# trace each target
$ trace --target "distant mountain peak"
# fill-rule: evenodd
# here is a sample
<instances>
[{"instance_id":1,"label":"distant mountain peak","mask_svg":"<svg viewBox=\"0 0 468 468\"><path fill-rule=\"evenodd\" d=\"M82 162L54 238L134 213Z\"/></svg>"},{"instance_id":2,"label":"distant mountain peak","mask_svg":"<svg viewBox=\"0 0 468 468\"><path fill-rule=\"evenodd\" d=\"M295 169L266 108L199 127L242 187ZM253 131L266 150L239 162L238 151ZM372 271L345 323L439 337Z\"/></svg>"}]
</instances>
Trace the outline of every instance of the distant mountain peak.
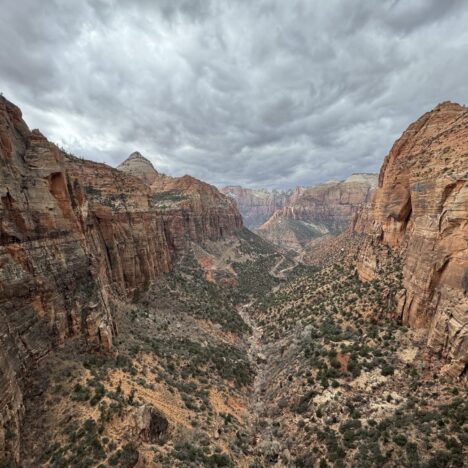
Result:
<instances>
[{"instance_id":1,"label":"distant mountain peak","mask_svg":"<svg viewBox=\"0 0 468 468\"><path fill-rule=\"evenodd\" d=\"M136 152L131 153L129 157L118 166L117 169L130 174L134 176L139 178L149 185L153 183L159 175L159 174L154 167L151 161L145 157L139 152L135 151Z\"/></svg>"},{"instance_id":2,"label":"distant mountain peak","mask_svg":"<svg viewBox=\"0 0 468 468\"><path fill-rule=\"evenodd\" d=\"M378 174L374 173L353 173L352 175L345 179L344 183L349 183L353 182L356 183L367 184L371 186L372 187L376 187L378 182Z\"/></svg>"}]
</instances>

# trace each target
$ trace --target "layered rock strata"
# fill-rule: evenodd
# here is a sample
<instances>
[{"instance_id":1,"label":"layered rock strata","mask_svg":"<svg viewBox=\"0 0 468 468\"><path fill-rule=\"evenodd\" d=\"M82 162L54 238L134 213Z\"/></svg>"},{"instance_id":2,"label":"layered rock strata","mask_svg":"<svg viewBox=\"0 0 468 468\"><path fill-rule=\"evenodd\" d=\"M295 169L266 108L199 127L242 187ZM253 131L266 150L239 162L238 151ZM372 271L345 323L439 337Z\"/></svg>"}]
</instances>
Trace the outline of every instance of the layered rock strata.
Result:
<instances>
[{"instance_id":1,"label":"layered rock strata","mask_svg":"<svg viewBox=\"0 0 468 468\"><path fill-rule=\"evenodd\" d=\"M382 256L380 246L385 244L401 256L403 263L403 288L398 295L398 303L395 313L403 323L415 328L427 330L428 347L451 362L445 370L454 377L462 375L468 362L468 108L446 101L424 115L411 125L395 143L386 158L379 175L379 182L372 205L360 213L354 223L353 231L363 236L362 244L358 256L358 273L362 280L369 280L377 277L386 258Z\"/></svg>"},{"instance_id":2,"label":"layered rock strata","mask_svg":"<svg viewBox=\"0 0 468 468\"><path fill-rule=\"evenodd\" d=\"M238 186L228 186L221 189L221 192L229 196L235 200L245 223L248 228L257 228L270 218L277 210L283 208L287 203L292 192L275 190L270 191L265 189L251 189Z\"/></svg>"},{"instance_id":3,"label":"layered rock strata","mask_svg":"<svg viewBox=\"0 0 468 468\"><path fill-rule=\"evenodd\" d=\"M154 167L152 163L139 152L133 152L127 159L120 164L117 168L122 171L139 178L144 182L150 186L157 178L159 174Z\"/></svg>"},{"instance_id":4,"label":"layered rock strata","mask_svg":"<svg viewBox=\"0 0 468 468\"><path fill-rule=\"evenodd\" d=\"M55 347L72 337L80 336L91 345L106 350L111 349L113 336L117 333L112 314L112 298L118 296L125 298L136 289L144 287L159 274L170 270L172 257L191 243L219 239L233 234L242 227L242 220L233 202L213 187L191 178L172 179L147 170L144 180L131 174L142 156L133 155L123 171L65 154L38 132L29 130L16 106L0 96L0 400L0 460L4 456L17 460L23 407L21 386L28 370ZM156 182L158 178L165 179L163 184Z\"/></svg>"},{"instance_id":5,"label":"layered rock strata","mask_svg":"<svg viewBox=\"0 0 468 468\"><path fill-rule=\"evenodd\" d=\"M296 188L285 207L275 212L271 218L256 230L259 235L268 240L284 247L299 250L311 240L326 235L335 235L346 229L355 214L357 209L370 201L377 182L377 174L355 174L344 181L332 181L318 186L305 188Z\"/></svg>"}]
</instances>

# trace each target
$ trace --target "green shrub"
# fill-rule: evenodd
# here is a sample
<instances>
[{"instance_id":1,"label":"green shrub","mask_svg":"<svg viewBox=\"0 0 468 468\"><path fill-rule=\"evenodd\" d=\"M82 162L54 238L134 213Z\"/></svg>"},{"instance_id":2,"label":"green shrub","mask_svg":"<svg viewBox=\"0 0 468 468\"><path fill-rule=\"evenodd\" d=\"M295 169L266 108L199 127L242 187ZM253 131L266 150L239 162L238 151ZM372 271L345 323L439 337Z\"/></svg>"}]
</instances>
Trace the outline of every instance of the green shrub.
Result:
<instances>
[{"instance_id":1,"label":"green shrub","mask_svg":"<svg viewBox=\"0 0 468 468\"><path fill-rule=\"evenodd\" d=\"M381 372L383 376L389 376L394 374L394 368L390 365L387 363L385 363L381 369Z\"/></svg>"},{"instance_id":2,"label":"green shrub","mask_svg":"<svg viewBox=\"0 0 468 468\"><path fill-rule=\"evenodd\" d=\"M401 446L405 446L407 443L407 438L402 434L398 434L394 436L393 440L397 445Z\"/></svg>"}]
</instances>

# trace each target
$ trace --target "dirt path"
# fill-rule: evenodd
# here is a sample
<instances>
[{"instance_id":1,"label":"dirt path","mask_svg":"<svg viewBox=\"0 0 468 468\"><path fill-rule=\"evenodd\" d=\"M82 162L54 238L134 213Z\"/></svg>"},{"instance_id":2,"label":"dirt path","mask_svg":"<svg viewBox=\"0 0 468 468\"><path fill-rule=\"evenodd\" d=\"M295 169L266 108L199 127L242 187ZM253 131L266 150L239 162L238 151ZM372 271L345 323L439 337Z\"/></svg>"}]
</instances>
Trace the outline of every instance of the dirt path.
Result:
<instances>
[{"instance_id":1,"label":"dirt path","mask_svg":"<svg viewBox=\"0 0 468 468\"><path fill-rule=\"evenodd\" d=\"M286 272L293 269L294 268L301 262L302 255L298 256L300 257L296 257L289 259L286 258L288 257L282 256L279 260L271 269L269 273L273 276L280 279L286 279L287 277ZM280 265L286 260L291 260L294 264L290 266L280 270L277 269L281 266Z\"/></svg>"}]
</instances>

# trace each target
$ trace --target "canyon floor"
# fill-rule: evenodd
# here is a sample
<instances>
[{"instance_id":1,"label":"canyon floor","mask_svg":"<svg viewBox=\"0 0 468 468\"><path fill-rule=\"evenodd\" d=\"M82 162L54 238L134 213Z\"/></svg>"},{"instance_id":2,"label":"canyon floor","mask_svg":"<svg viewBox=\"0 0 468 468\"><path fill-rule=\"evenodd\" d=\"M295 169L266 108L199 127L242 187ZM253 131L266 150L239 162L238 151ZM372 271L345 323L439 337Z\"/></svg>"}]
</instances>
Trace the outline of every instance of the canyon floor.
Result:
<instances>
[{"instance_id":1,"label":"canyon floor","mask_svg":"<svg viewBox=\"0 0 468 468\"><path fill-rule=\"evenodd\" d=\"M425 351L424 333L410 331L389 317L402 276L398 258L392 258L380 279L362 283L356 275L352 250L334 252L323 265L303 265L296 256L275 248L245 229L238 237L193 248L180 259L174 270L136 293L131 303L115 300L111 303L119 330L115 350L109 354L93 353L80 339L68 341L63 348L44 357L28 381L22 452L23 466L80 467L109 466L214 467L218 466L365 467L399 466L418 467L464 466L467 445L466 418L468 411L465 387L443 379L439 360Z\"/></svg>"}]
</instances>

